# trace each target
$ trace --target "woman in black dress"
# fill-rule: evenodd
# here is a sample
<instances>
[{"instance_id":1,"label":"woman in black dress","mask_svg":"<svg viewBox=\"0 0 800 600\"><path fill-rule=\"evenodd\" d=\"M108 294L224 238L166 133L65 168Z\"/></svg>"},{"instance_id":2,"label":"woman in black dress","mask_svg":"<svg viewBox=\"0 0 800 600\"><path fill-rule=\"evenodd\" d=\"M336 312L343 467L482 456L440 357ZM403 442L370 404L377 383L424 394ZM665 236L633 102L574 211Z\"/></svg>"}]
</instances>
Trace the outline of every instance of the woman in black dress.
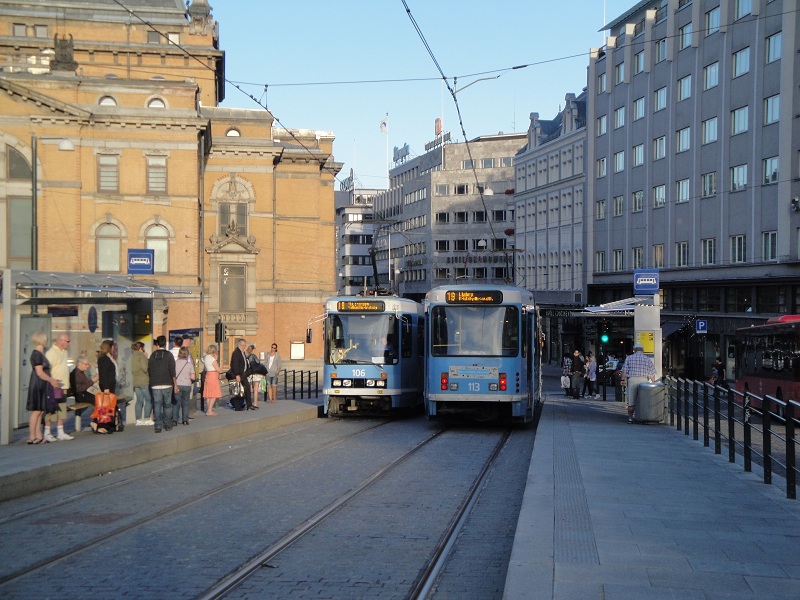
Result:
<instances>
[{"instance_id":1,"label":"woman in black dress","mask_svg":"<svg viewBox=\"0 0 800 600\"><path fill-rule=\"evenodd\" d=\"M32 370L28 390L26 409L31 412L29 423L29 437L27 442L29 445L45 443L41 430L42 419L47 407L48 385L58 387L62 383L50 376L50 364L44 353L49 337L43 332L36 332L31 337L31 341L34 346L30 359Z\"/></svg>"}]
</instances>

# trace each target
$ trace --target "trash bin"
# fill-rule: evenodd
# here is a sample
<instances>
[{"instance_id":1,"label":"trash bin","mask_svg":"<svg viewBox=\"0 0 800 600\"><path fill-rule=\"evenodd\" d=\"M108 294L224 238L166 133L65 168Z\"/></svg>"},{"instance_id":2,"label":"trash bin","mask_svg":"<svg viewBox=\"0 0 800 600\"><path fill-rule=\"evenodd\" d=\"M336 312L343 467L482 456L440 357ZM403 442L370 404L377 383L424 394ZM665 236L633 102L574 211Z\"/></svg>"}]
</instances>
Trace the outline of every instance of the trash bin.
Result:
<instances>
[{"instance_id":1,"label":"trash bin","mask_svg":"<svg viewBox=\"0 0 800 600\"><path fill-rule=\"evenodd\" d=\"M644 422L659 423L664 422L666 414L666 387L663 382L644 382L639 384L637 394L635 406L635 421Z\"/></svg>"}]
</instances>

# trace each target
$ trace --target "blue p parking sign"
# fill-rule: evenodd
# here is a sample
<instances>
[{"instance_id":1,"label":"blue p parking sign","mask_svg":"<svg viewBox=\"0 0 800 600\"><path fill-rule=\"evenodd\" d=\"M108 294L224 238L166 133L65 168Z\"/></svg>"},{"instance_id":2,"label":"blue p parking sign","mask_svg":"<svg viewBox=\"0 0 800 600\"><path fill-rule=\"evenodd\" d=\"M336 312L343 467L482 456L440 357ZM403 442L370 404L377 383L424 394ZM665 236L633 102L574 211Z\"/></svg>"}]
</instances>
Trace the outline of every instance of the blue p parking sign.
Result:
<instances>
[{"instance_id":1,"label":"blue p parking sign","mask_svg":"<svg viewBox=\"0 0 800 600\"><path fill-rule=\"evenodd\" d=\"M150 275L154 273L154 250L150 249L128 249L128 274L136 275L140 274L145 275Z\"/></svg>"},{"instance_id":2,"label":"blue p parking sign","mask_svg":"<svg viewBox=\"0 0 800 600\"><path fill-rule=\"evenodd\" d=\"M696 319L695 323L696 327L696 334L706 334L708 331L708 321L703 319Z\"/></svg>"}]
</instances>

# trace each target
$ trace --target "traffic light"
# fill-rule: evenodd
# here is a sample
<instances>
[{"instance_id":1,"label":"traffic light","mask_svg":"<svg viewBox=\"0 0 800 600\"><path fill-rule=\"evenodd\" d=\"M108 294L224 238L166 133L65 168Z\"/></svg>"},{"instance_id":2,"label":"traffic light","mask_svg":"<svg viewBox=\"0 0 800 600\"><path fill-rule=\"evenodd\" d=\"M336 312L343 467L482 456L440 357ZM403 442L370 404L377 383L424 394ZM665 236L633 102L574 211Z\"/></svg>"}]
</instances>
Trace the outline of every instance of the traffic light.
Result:
<instances>
[{"instance_id":1,"label":"traffic light","mask_svg":"<svg viewBox=\"0 0 800 600\"><path fill-rule=\"evenodd\" d=\"M600 325L600 329L599 340L600 344L606 345L610 342L611 336L611 328L610 323L606 321L602 321Z\"/></svg>"},{"instance_id":2,"label":"traffic light","mask_svg":"<svg viewBox=\"0 0 800 600\"><path fill-rule=\"evenodd\" d=\"M219 320L215 325L215 342L219 344L223 342L226 336L226 328L224 324Z\"/></svg>"}]
</instances>

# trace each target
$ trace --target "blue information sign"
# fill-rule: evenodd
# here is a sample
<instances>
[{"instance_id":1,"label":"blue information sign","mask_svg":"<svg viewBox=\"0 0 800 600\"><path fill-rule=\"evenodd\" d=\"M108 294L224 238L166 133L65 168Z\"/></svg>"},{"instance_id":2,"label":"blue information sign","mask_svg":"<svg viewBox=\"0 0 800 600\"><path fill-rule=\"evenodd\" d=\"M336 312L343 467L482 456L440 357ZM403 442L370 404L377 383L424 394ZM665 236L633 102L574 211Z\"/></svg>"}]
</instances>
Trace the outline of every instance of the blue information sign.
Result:
<instances>
[{"instance_id":1,"label":"blue information sign","mask_svg":"<svg viewBox=\"0 0 800 600\"><path fill-rule=\"evenodd\" d=\"M708 321L703 319L696 319L695 323L696 327L696 334L706 334L708 331Z\"/></svg>"},{"instance_id":2,"label":"blue information sign","mask_svg":"<svg viewBox=\"0 0 800 600\"><path fill-rule=\"evenodd\" d=\"M128 249L128 274L137 275L137 274L150 275L154 273L154 250L150 249Z\"/></svg>"},{"instance_id":3,"label":"blue information sign","mask_svg":"<svg viewBox=\"0 0 800 600\"><path fill-rule=\"evenodd\" d=\"M656 269L643 269L634 271L634 295L650 295L658 293L659 289L659 271Z\"/></svg>"}]
</instances>

